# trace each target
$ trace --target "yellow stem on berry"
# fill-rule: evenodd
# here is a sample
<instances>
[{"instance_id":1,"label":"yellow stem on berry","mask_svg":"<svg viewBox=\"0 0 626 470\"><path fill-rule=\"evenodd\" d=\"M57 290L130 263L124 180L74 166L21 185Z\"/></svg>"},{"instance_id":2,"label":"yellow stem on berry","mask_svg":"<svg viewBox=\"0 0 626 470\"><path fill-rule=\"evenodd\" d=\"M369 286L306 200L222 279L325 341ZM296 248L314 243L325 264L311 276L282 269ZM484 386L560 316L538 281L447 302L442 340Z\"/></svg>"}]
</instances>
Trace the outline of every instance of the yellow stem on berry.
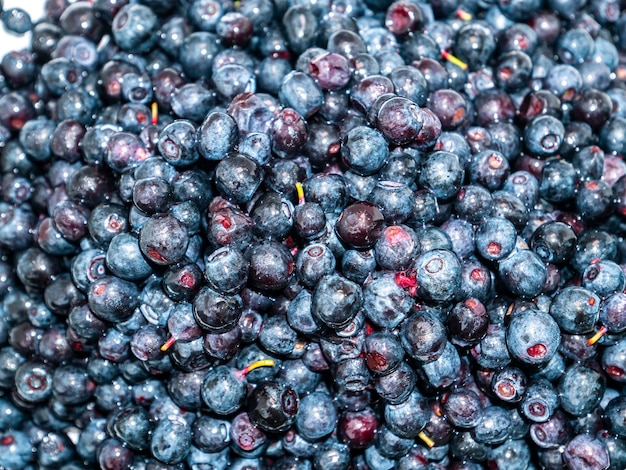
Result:
<instances>
[{"instance_id":1,"label":"yellow stem on berry","mask_svg":"<svg viewBox=\"0 0 626 470\"><path fill-rule=\"evenodd\" d=\"M264 360L260 360L253 363L241 370L241 376L243 377L253 370L254 370L261 367L271 367L275 365L275 361L271 359L266 359Z\"/></svg>"},{"instance_id":2,"label":"yellow stem on berry","mask_svg":"<svg viewBox=\"0 0 626 470\"><path fill-rule=\"evenodd\" d=\"M600 328L592 337L588 339L587 344L588 346L592 346L594 344L598 341L606 334L607 330L606 326L602 325Z\"/></svg>"},{"instance_id":3,"label":"yellow stem on berry","mask_svg":"<svg viewBox=\"0 0 626 470\"><path fill-rule=\"evenodd\" d=\"M298 181L295 185L298 198L298 205L302 205L305 203L305 199L304 190L302 184Z\"/></svg>"},{"instance_id":4,"label":"yellow stem on berry","mask_svg":"<svg viewBox=\"0 0 626 470\"><path fill-rule=\"evenodd\" d=\"M157 125L158 121L158 103L155 101L154 101L151 106L151 112L152 116L151 123L153 125Z\"/></svg>"},{"instance_id":5,"label":"yellow stem on berry","mask_svg":"<svg viewBox=\"0 0 626 470\"><path fill-rule=\"evenodd\" d=\"M441 54L444 59L464 70L468 70L468 65L460 59L455 56L452 54L446 51L442 51Z\"/></svg>"},{"instance_id":6,"label":"yellow stem on berry","mask_svg":"<svg viewBox=\"0 0 626 470\"><path fill-rule=\"evenodd\" d=\"M418 436L429 448L431 448L435 446L435 442L424 432L423 431L419 433Z\"/></svg>"}]
</instances>

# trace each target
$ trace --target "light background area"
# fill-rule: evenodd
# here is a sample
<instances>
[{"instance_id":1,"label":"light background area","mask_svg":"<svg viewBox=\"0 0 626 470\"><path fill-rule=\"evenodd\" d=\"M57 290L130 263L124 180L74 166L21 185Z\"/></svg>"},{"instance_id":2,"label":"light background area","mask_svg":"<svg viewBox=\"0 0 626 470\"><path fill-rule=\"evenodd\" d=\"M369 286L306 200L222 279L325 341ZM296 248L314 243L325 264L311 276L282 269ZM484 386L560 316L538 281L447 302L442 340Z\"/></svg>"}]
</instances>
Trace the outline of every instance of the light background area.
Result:
<instances>
[{"instance_id":1,"label":"light background area","mask_svg":"<svg viewBox=\"0 0 626 470\"><path fill-rule=\"evenodd\" d=\"M4 56L7 52L28 48L30 41L30 32L22 36L17 36L6 32L3 27L0 27L0 58ZM21 8L29 13L34 24L35 23L44 16L44 8L45 0L4 0L4 10L16 7Z\"/></svg>"}]
</instances>

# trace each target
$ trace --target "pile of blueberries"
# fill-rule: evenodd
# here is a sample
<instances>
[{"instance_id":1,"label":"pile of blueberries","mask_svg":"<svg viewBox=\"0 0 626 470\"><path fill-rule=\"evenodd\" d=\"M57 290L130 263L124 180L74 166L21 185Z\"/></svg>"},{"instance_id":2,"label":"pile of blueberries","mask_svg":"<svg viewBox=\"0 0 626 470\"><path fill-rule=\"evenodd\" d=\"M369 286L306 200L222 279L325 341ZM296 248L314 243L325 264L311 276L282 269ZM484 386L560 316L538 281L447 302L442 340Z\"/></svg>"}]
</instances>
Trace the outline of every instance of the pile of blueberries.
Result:
<instances>
[{"instance_id":1,"label":"pile of blueberries","mask_svg":"<svg viewBox=\"0 0 626 470\"><path fill-rule=\"evenodd\" d=\"M35 23L19 8L1 12L5 31L31 35L30 48L5 54L0 63L0 469L146 469L433 470L626 469L626 162L626 5L624 0L47 0L44 18Z\"/></svg>"}]
</instances>

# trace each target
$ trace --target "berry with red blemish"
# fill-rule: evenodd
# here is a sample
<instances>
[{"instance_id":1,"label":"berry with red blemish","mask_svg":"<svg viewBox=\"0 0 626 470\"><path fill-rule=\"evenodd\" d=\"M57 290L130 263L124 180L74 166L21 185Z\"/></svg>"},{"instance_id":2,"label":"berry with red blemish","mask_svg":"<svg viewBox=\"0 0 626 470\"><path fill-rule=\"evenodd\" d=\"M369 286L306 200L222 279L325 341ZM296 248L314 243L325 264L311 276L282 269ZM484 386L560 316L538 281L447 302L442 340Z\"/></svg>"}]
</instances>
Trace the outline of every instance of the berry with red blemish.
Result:
<instances>
[{"instance_id":1,"label":"berry with red blemish","mask_svg":"<svg viewBox=\"0 0 626 470\"><path fill-rule=\"evenodd\" d=\"M540 423L546 421L552 417L557 410L560 404L560 399L557 391L550 381L544 378L533 381L529 384L520 404L519 409L522 415L532 422Z\"/></svg>"},{"instance_id":2,"label":"berry with red blemish","mask_svg":"<svg viewBox=\"0 0 626 470\"><path fill-rule=\"evenodd\" d=\"M385 331L373 332L366 337L364 344L364 352L366 363L370 371L374 374L386 374L396 369L404 357L404 350L400 342L396 336L389 332Z\"/></svg>"},{"instance_id":3,"label":"berry with red blemish","mask_svg":"<svg viewBox=\"0 0 626 470\"><path fill-rule=\"evenodd\" d=\"M182 261L185 255L189 241L189 237L186 227L177 219L173 216L168 214L156 214L146 221L141 229L139 236L139 243L142 253L152 262L158 265L170 265Z\"/></svg>"},{"instance_id":4,"label":"berry with red blemish","mask_svg":"<svg viewBox=\"0 0 626 470\"><path fill-rule=\"evenodd\" d=\"M297 392L285 383L281 381L269 381L258 384L249 398L248 403L248 412L251 422L263 430L269 432L277 432L284 431L290 427L295 421L297 416L300 402Z\"/></svg>"},{"instance_id":5,"label":"berry with red blemish","mask_svg":"<svg viewBox=\"0 0 626 470\"><path fill-rule=\"evenodd\" d=\"M362 449L367 447L374 441L379 424L377 414L370 407L360 411L346 411L340 416L337 428L340 440L348 445L352 449Z\"/></svg>"},{"instance_id":6,"label":"berry with red blemish","mask_svg":"<svg viewBox=\"0 0 626 470\"><path fill-rule=\"evenodd\" d=\"M542 423L535 423L531 425L529 435L533 442L539 447L543 449L555 449L564 444L571 438L572 431L569 419L565 413L559 409L555 413L550 419Z\"/></svg>"},{"instance_id":7,"label":"berry with red blemish","mask_svg":"<svg viewBox=\"0 0 626 470\"><path fill-rule=\"evenodd\" d=\"M462 95L456 91L449 89L441 89L433 92L428 99L428 103L429 109L440 119L442 130L447 131L455 130L467 123L468 119L468 105Z\"/></svg>"},{"instance_id":8,"label":"berry with red blemish","mask_svg":"<svg viewBox=\"0 0 626 470\"><path fill-rule=\"evenodd\" d=\"M516 403L521 401L526 390L526 376L522 370L513 366L506 366L506 367L495 373L492 379L491 387L491 391L501 400L508 403Z\"/></svg>"},{"instance_id":9,"label":"berry with red blemish","mask_svg":"<svg viewBox=\"0 0 626 470\"><path fill-rule=\"evenodd\" d=\"M380 268L384 270L397 271L401 271L409 268L416 254L418 246L418 241L416 233L412 228L402 225L392 225L384 229L375 246L374 252L376 260Z\"/></svg>"},{"instance_id":10,"label":"berry with red blemish","mask_svg":"<svg viewBox=\"0 0 626 470\"><path fill-rule=\"evenodd\" d=\"M620 340L613 345L604 349L602 356L602 368L610 378L618 382L626 382L626 341Z\"/></svg>"},{"instance_id":11,"label":"berry with red blemish","mask_svg":"<svg viewBox=\"0 0 626 470\"><path fill-rule=\"evenodd\" d=\"M451 337L451 341L455 344L461 347L467 347L475 345L485 337L489 324L489 316L484 306L478 299L472 298L468 298L461 302L457 303L447 317L447 329Z\"/></svg>"},{"instance_id":12,"label":"berry with red blemish","mask_svg":"<svg viewBox=\"0 0 626 470\"><path fill-rule=\"evenodd\" d=\"M591 332L594 328L599 318L600 306L600 299L592 290L577 286L570 286L562 289L554 296L550 309L550 314L558 324L563 331L575 334L583 334Z\"/></svg>"},{"instance_id":13,"label":"berry with red blemish","mask_svg":"<svg viewBox=\"0 0 626 470\"><path fill-rule=\"evenodd\" d=\"M103 320L116 323L128 319L139 304L139 297L140 291L138 287L135 283L121 279L115 276L106 275L93 282L90 287L88 293L88 298L89 306L95 315Z\"/></svg>"},{"instance_id":14,"label":"berry with red blemish","mask_svg":"<svg viewBox=\"0 0 626 470\"><path fill-rule=\"evenodd\" d=\"M468 169L470 180L472 184L479 184L493 192L502 188L510 173L510 168L509 163L502 153L495 150L491 150L487 149L475 154L470 161Z\"/></svg>"},{"instance_id":15,"label":"berry with red blemish","mask_svg":"<svg viewBox=\"0 0 626 470\"><path fill-rule=\"evenodd\" d=\"M402 36L418 30L423 26L424 20L424 16L421 9L414 3L407 1L396 1L388 7L385 18L385 25L387 29L397 36Z\"/></svg>"},{"instance_id":16,"label":"berry with red blemish","mask_svg":"<svg viewBox=\"0 0 626 470\"><path fill-rule=\"evenodd\" d=\"M503 217L489 217L482 222L476 231L475 238L477 252L485 259L491 261L497 261L505 258L512 253L515 247L517 239L517 232L514 225L507 219Z\"/></svg>"},{"instance_id":17,"label":"berry with red blemish","mask_svg":"<svg viewBox=\"0 0 626 470\"><path fill-rule=\"evenodd\" d=\"M517 313L511 320L508 327L506 338L506 342L512 357L531 365L538 365L547 364L557 351L560 343L561 337L559 326L550 314L538 310L528 309Z\"/></svg>"},{"instance_id":18,"label":"berry with red blemish","mask_svg":"<svg viewBox=\"0 0 626 470\"><path fill-rule=\"evenodd\" d=\"M585 222L596 222L607 218L613 211L615 199L612 186L603 180L590 180L581 185L576 195L576 205L577 211L582 217Z\"/></svg>"},{"instance_id":19,"label":"berry with red blemish","mask_svg":"<svg viewBox=\"0 0 626 470\"><path fill-rule=\"evenodd\" d=\"M22 401L28 404L40 403L46 400L51 396L53 389L53 371L46 365L42 363L32 362L24 362L17 370L15 374L15 392Z\"/></svg>"},{"instance_id":20,"label":"berry with red blemish","mask_svg":"<svg viewBox=\"0 0 626 470\"><path fill-rule=\"evenodd\" d=\"M33 459L36 454L33 453L33 446L28 434L24 431L20 430L8 430L0 434L0 466L7 469L18 468L26 468Z\"/></svg>"},{"instance_id":21,"label":"berry with red blemish","mask_svg":"<svg viewBox=\"0 0 626 470\"><path fill-rule=\"evenodd\" d=\"M246 453L250 453L260 449L267 442L267 437L264 432L252 423L246 412L239 414L232 419L230 431L231 441L235 448Z\"/></svg>"}]
</instances>

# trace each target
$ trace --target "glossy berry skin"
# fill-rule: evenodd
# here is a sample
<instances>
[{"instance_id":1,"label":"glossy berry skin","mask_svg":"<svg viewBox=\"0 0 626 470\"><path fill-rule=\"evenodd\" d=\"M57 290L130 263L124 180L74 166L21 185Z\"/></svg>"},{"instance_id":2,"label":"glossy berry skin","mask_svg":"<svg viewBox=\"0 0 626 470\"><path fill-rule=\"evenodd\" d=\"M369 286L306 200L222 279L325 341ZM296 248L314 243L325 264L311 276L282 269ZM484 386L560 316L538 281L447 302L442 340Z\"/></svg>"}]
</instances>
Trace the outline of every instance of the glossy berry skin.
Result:
<instances>
[{"instance_id":1,"label":"glossy berry skin","mask_svg":"<svg viewBox=\"0 0 626 470\"><path fill-rule=\"evenodd\" d=\"M626 284L626 280L624 276L624 272L617 264L612 261L600 261L588 266L583 273L583 287L596 293L600 298L605 299L616 293L622 292Z\"/></svg>"},{"instance_id":2,"label":"glossy berry skin","mask_svg":"<svg viewBox=\"0 0 626 470\"><path fill-rule=\"evenodd\" d=\"M245 256L249 263L248 278L252 286L262 290L271 291L277 291L282 289L288 285L290 278L294 271L295 265L291 254L284 245L274 241L264 241L253 245L246 251Z\"/></svg>"},{"instance_id":3,"label":"glossy berry skin","mask_svg":"<svg viewBox=\"0 0 626 470\"><path fill-rule=\"evenodd\" d=\"M601 374L587 366L575 364L568 367L558 383L558 391L560 395L561 405L562 409L574 416L584 416L596 407L600 400L604 392L606 386L605 381Z\"/></svg>"},{"instance_id":4,"label":"glossy berry skin","mask_svg":"<svg viewBox=\"0 0 626 470\"><path fill-rule=\"evenodd\" d=\"M482 303L476 299L469 298L457 304L448 315L446 324L448 332L451 336L451 341L455 344L463 347L472 346L482 340L487 333L489 322L488 314Z\"/></svg>"},{"instance_id":5,"label":"glossy berry skin","mask_svg":"<svg viewBox=\"0 0 626 470\"><path fill-rule=\"evenodd\" d=\"M595 130L601 128L606 123L610 116L612 107L611 98L604 92L591 88L583 91L580 97L573 102L572 118L587 123Z\"/></svg>"},{"instance_id":6,"label":"glossy berry skin","mask_svg":"<svg viewBox=\"0 0 626 470\"><path fill-rule=\"evenodd\" d=\"M505 218L498 218L494 217L485 219L480 225L476 232L476 247L478 252L486 259L490 261L496 261L507 257L513 250L515 246L517 233L513 224Z\"/></svg>"},{"instance_id":7,"label":"glossy berry skin","mask_svg":"<svg viewBox=\"0 0 626 470\"><path fill-rule=\"evenodd\" d=\"M292 425L295 421L299 406L299 400L297 392L283 382L262 382L255 389L250 398L248 415L251 421L265 431L272 432L284 431Z\"/></svg>"},{"instance_id":8,"label":"glossy berry skin","mask_svg":"<svg viewBox=\"0 0 626 470\"><path fill-rule=\"evenodd\" d=\"M196 128L190 121L182 120L176 120L165 127L159 136L158 147L160 153L172 166L181 167L187 166L197 161L199 157L196 147Z\"/></svg>"},{"instance_id":9,"label":"glossy berry skin","mask_svg":"<svg viewBox=\"0 0 626 470\"><path fill-rule=\"evenodd\" d=\"M310 75L300 72L294 71L285 76L278 91L278 95L282 102L287 106L294 109L297 113L306 118L314 114L320 107L323 101L323 95L321 87L321 83L315 81L315 74ZM312 70L320 70L314 68L317 66L322 67L326 67L327 65L322 64L322 56L316 63L314 58L311 63ZM330 79L322 79L325 86L331 85ZM340 78L338 84L340 85L345 80Z\"/></svg>"},{"instance_id":10,"label":"glossy berry skin","mask_svg":"<svg viewBox=\"0 0 626 470\"><path fill-rule=\"evenodd\" d=\"M149 219L143 226L140 232L139 239L139 245L143 254L151 261L158 265L170 265L182 261L189 242L187 230L184 225L171 215L165 214L157 214Z\"/></svg>"},{"instance_id":11,"label":"glossy berry skin","mask_svg":"<svg viewBox=\"0 0 626 470\"><path fill-rule=\"evenodd\" d=\"M15 379L16 393L20 399L27 403L36 403L44 401L51 396L53 383L52 380L52 372L46 365L30 362L26 362L19 367L15 374Z\"/></svg>"},{"instance_id":12,"label":"glossy berry skin","mask_svg":"<svg viewBox=\"0 0 626 470\"><path fill-rule=\"evenodd\" d=\"M193 301L193 313L197 323L204 330L214 333L223 333L233 328L238 322L242 312L242 301L239 296L222 294L210 288L205 286L198 293Z\"/></svg>"},{"instance_id":13,"label":"glossy berry skin","mask_svg":"<svg viewBox=\"0 0 626 470\"><path fill-rule=\"evenodd\" d=\"M216 187L227 197L238 203L242 203L250 201L254 193L260 185L262 177L262 171L256 163L245 156L240 154L230 154L221 160L216 169Z\"/></svg>"},{"instance_id":14,"label":"glossy berry skin","mask_svg":"<svg viewBox=\"0 0 626 470\"><path fill-rule=\"evenodd\" d=\"M532 382L528 385L526 392L519 405L520 413L531 421L540 423L548 420L556 411L560 404L560 398L554 386L547 379L539 379L538 381Z\"/></svg>"},{"instance_id":15,"label":"glossy berry skin","mask_svg":"<svg viewBox=\"0 0 626 470\"><path fill-rule=\"evenodd\" d=\"M340 329L348 324L354 317L360 308L363 301L362 292L361 288L353 282L336 274L323 277L316 287L313 293L311 308L313 316L323 324L336 329Z\"/></svg>"},{"instance_id":16,"label":"glossy berry skin","mask_svg":"<svg viewBox=\"0 0 626 470\"><path fill-rule=\"evenodd\" d=\"M388 147L382 133L367 126L358 126L351 130L345 138L342 144L342 159L348 168L357 173L363 175L370 175L378 171L383 165L388 156Z\"/></svg>"},{"instance_id":17,"label":"glossy berry skin","mask_svg":"<svg viewBox=\"0 0 626 470\"><path fill-rule=\"evenodd\" d=\"M206 257L204 275L212 288L223 294L231 294L238 293L245 284L247 280L248 270L248 263L239 251L230 247L224 247L215 251Z\"/></svg>"},{"instance_id":18,"label":"glossy berry skin","mask_svg":"<svg viewBox=\"0 0 626 470\"><path fill-rule=\"evenodd\" d=\"M461 281L461 266L455 254L447 250L436 249L427 251L419 256L415 261L412 269L416 271L417 289L418 293L428 299L439 301L443 301L450 300L459 286Z\"/></svg>"},{"instance_id":19,"label":"glossy berry skin","mask_svg":"<svg viewBox=\"0 0 626 470\"><path fill-rule=\"evenodd\" d=\"M422 365L419 371L421 376L423 377L430 388L440 389L444 389L451 386L455 379L461 366L461 361L458 353L455 347L449 342L447 342L441 354L433 361Z\"/></svg>"},{"instance_id":20,"label":"glossy berry skin","mask_svg":"<svg viewBox=\"0 0 626 470\"><path fill-rule=\"evenodd\" d=\"M555 297L550 308L550 313L559 325L561 329L569 333L580 334L590 332L593 328L598 319L600 307L600 298L593 291L580 287L573 286L564 288Z\"/></svg>"},{"instance_id":21,"label":"glossy berry skin","mask_svg":"<svg viewBox=\"0 0 626 470\"><path fill-rule=\"evenodd\" d=\"M455 50L461 59L467 62L471 69L475 69L487 62L494 52L496 44L493 36L490 30L484 25L480 23L475 23L470 25L466 25L458 31L455 42Z\"/></svg>"},{"instance_id":22,"label":"glossy berry skin","mask_svg":"<svg viewBox=\"0 0 626 470\"><path fill-rule=\"evenodd\" d=\"M393 404L401 403L405 401L413 390L417 380L416 372L403 360L396 369L388 374L379 376L374 379L374 386L379 396L387 402Z\"/></svg>"},{"instance_id":23,"label":"glossy berry skin","mask_svg":"<svg viewBox=\"0 0 626 470\"><path fill-rule=\"evenodd\" d=\"M475 427L479 422L482 412L482 407L478 395L469 389L459 388L443 396L441 400L443 412L448 419L455 427L465 429Z\"/></svg>"},{"instance_id":24,"label":"glossy berry skin","mask_svg":"<svg viewBox=\"0 0 626 470\"><path fill-rule=\"evenodd\" d=\"M0 464L8 468L22 468L26 467L33 457L33 450L27 433L22 431L5 431L0 436L0 445L2 445L3 450L2 457L0 457Z\"/></svg>"},{"instance_id":25,"label":"glossy berry skin","mask_svg":"<svg viewBox=\"0 0 626 470\"><path fill-rule=\"evenodd\" d=\"M337 220L335 227L336 232L339 238L347 244L355 248L362 249L372 247L383 231L384 217L377 207L370 203L366 202L357 202L345 208Z\"/></svg>"},{"instance_id":26,"label":"glossy berry skin","mask_svg":"<svg viewBox=\"0 0 626 470\"><path fill-rule=\"evenodd\" d=\"M143 52L150 49L157 40L156 31L158 27L158 19L151 9L142 5L126 5L117 13L113 21L113 32L116 42L124 49L130 51Z\"/></svg>"},{"instance_id":27,"label":"glossy berry skin","mask_svg":"<svg viewBox=\"0 0 626 470\"><path fill-rule=\"evenodd\" d=\"M336 261L335 257L327 246L323 244L312 244L307 246L304 250L300 251L296 260L297 275L299 280L306 286L313 289L317 283L323 276L331 274L335 270Z\"/></svg>"},{"instance_id":28,"label":"glossy berry skin","mask_svg":"<svg viewBox=\"0 0 626 470\"><path fill-rule=\"evenodd\" d=\"M542 158L546 158L555 154L558 150L563 140L565 130L563 124L555 117L544 115L535 118L527 124L524 130L524 140L526 147L532 154Z\"/></svg>"},{"instance_id":29,"label":"glossy berry skin","mask_svg":"<svg viewBox=\"0 0 626 470\"><path fill-rule=\"evenodd\" d=\"M153 425L150 421L149 414L144 408L138 407L130 407L120 410L112 416L112 431L113 435L133 450L144 450L148 444Z\"/></svg>"},{"instance_id":30,"label":"glossy berry skin","mask_svg":"<svg viewBox=\"0 0 626 470\"><path fill-rule=\"evenodd\" d=\"M196 419L192 425L192 439L193 445L206 452L212 453L221 451L230 444L230 422L225 420L218 419L208 416L201 416Z\"/></svg>"},{"instance_id":31,"label":"glossy berry skin","mask_svg":"<svg viewBox=\"0 0 626 470\"><path fill-rule=\"evenodd\" d=\"M423 124L423 118L421 109L409 99L400 97L393 97L381 104L376 113L376 127L391 144L396 145L404 145L409 143L415 139L422 128Z\"/></svg>"},{"instance_id":32,"label":"glossy berry skin","mask_svg":"<svg viewBox=\"0 0 626 470\"><path fill-rule=\"evenodd\" d=\"M608 450L603 442L588 435L580 434L572 439L565 448L563 455L563 459L569 468L575 469L588 468L592 468L596 469L605 468L611 463Z\"/></svg>"},{"instance_id":33,"label":"glossy berry skin","mask_svg":"<svg viewBox=\"0 0 626 470\"><path fill-rule=\"evenodd\" d=\"M569 225L562 222L555 221L553 222L548 222L542 225L535 230L530 241L530 247L544 262L558 264L566 262L573 255L576 248L577 239L576 235Z\"/></svg>"},{"instance_id":34,"label":"glossy berry skin","mask_svg":"<svg viewBox=\"0 0 626 470\"><path fill-rule=\"evenodd\" d=\"M497 398L506 403L516 403L522 400L526 390L527 382L526 376L522 370L513 366L507 366L494 374L491 383L491 390Z\"/></svg>"},{"instance_id":35,"label":"glossy berry skin","mask_svg":"<svg viewBox=\"0 0 626 470\"><path fill-rule=\"evenodd\" d=\"M512 356L518 360L531 365L536 365L547 364L557 351L560 341L560 332L558 324L549 314L536 310L529 309L516 315L511 321L507 328L506 342Z\"/></svg>"},{"instance_id":36,"label":"glossy berry skin","mask_svg":"<svg viewBox=\"0 0 626 470\"><path fill-rule=\"evenodd\" d=\"M612 213L614 202L614 195L611 187L607 182L600 180L590 180L580 185L576 200L577 210L585 221L595 222L604 219Z\"/></svg>"},{"instance_id":37,"label":"glossy berry skin","mask_svg":"<svg viewBox=\"0 0 626 470\"><path fill-rule=\"evenodd\" d=\"M209 160L221 160L232 148L238 139L239 133L237 125L232 117L226 113L214 112L207 116L197 131L197 142L198 150L201 156Z\"/></svg>"},{"instance_id":38,"label":"glossy berry skin","mask_svg":"<svg viewBox=\"0 0 626 470\"><path fill-rule=\"evenodd\" d=\"M126 319L130 317L134 309L139 304L139 290L135 284L121 279L114 276L104 276L91 284L89 288L88 297L89 305L94 314L103 320L113 322L118 322Z\"/></svg>"},{"instance_id":39,"label":"glossy berry skin","mask_svg":"<svg viewBox=\"0 0 626 470\"><path fill-rule=\"evenodd\" d=\"M228 415L233 413L243 406L246 395L246 382L236 375L235 371L231 368L227 366L218 366L207 374L204 380L201 391L203 401L211 411L219 415Z\"/></svg>"},{"instance_id":40,"label":"glossy berry skin","mask_svg":"<svg viewBox=\"0 0 626 470\"><path fill-rule=\"evenodd\" d=\"M510 415L505 409L498 406L489 406L484 408L480 414L479 420L476 426L472 428L471 433L473 438L479 443L491 445L499 444L507 440L511 433L511 429L512 423Z\"/></svg>"},{"instance_id":41,"label":"glossy berry skin","mask_svg":"<svg viewBox=\"0 0 626 470\"><path fill-rule=\"evenodd\" d=\"M146 278L152 271L152 269L141 253L137 237L128 233L120 233L113 238L107 250L106 261L107 266L113 274L123 279L132 281Z\"/></svg>"},{"instance_id":42,"label":"glossy berry skin","mask_svg":"<svg viewBox=\"0 0 626 470\"><path fill-rule=\"evenodd\" d=\"M354 449L365 448L374 441L379 422L377 417L371 408L367 408L361 411L349 411L345 412L340 416L338 424L338 430L340 435L341 441L348 445L349 447Z\"/></svg>"},{"instance_id":43,"label":"glossy berry skin","mask_svg":"<svg viewBox=\"0 0 626 470\"><path fill-rule=\"evenodd\" d=\"M341 259L341 268L346 278L361 285L366 280L370 272L374 270L376 263L373 250L361 250L351 249L344 252Z\"/></svg>"},{"instance_id":44,"label":"glossy berry skin","mask_svg":"<svg viewBox=\"0 0 626 470\"><path fill-rule=\"evenodd\" d=\"M326 217L323 210L318 203L305 202L303 205L297 205L294 209L294 229L299 236L305 239L312 239L316 238L322 234L326 226Z\"/></svg>"},{"instance_id":45,"label":"glossy berry skin","mask_svg":"<svg viewBox=\"0 0 626 470\"><path fill-rule=\"evenodd\" d=\"M430 410L424 397L417 391L413 390L406 400L400 403L393 404L389 403L385 404L384 413L385 421L387 425L393 433L402 438L415 438L425 426L430 416Z\"/></svg>"},{"instance_id":46,"label":"glossy berry skin","mask_svg":"<svg viewBox=\"0 0 626 470\"><path fill-rule=\"evenodd\" d=\"M547 274L546 267L535 253L527 249L523 249L515 252L510 256L500 262L498 270L499 276L505 285L507 289L516 295L524 297L532 297L538 295L542 290L546 280Z\"/></svg>"},{"instance_id":47,"label":"glossy berry skin","mask_svg":"<svg viewBox=\"0 0 626 470\"><path fill-rule=\"evenodd\" d=\"M437 151L430 154L424 161L422 165L419 180L420 184L424 187L431 190L437 198L444 200L450 199L456 195L460 188L464 177L464 172L457 156L451 153L443 151Z\"/></svg>"},{"instance_id":48,"label":"glossy berry skin","mask_svg":"<svg viewBox=\"0 0 626 470\"><path fill-rule=\"evenodd\" d=\"M622 292L618 292L603 300L599 316L599 320L607 329L610 333L619 333L623 331L625 326L624 322L626 319L624 314L626 311L623 307L626 300L626 295Z\"/></svg>"},{"instance_id":49,"label":"glossy berry skin","mask_svg":"<svg viewBox=\"0 0 626 470\"><path fill-rule=\"evenodd\" d=\"M175 464L180 462L185 459L190 449L192 433L190 425L183 419L179 417L171 417L162 420L156 425L152 434L150 444L150 448L152 455L160 461L169 464Z\"/></svg>"}]
</instances>

